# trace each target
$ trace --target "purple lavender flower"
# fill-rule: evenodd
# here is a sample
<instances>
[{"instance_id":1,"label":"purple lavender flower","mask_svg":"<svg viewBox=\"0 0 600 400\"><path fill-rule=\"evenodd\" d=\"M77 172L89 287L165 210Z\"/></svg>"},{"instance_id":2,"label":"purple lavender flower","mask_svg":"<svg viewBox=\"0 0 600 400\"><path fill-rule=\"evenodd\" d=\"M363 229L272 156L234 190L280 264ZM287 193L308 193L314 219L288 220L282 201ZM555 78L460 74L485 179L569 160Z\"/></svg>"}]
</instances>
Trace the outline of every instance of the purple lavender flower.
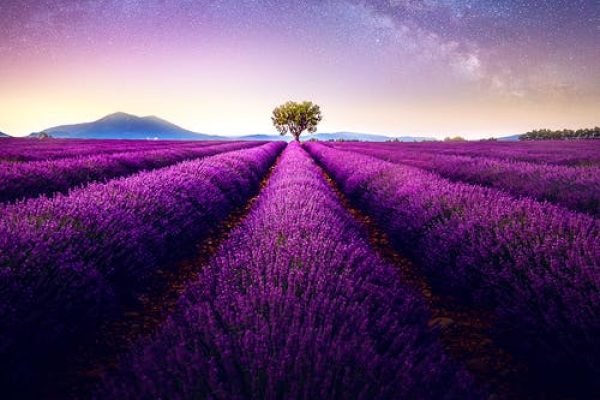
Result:
<instances>
[{"instance_id":1,"label":"purple lavender flower","mask_svg":"<svg viewBox=\"0 0 600 400\"><path fill-rule=\"evenodd\" d=\"M517 199L492 189L451 182L417 168L382 161L368 156L311 143L307 147L312 155L325 167L352 201L373 217L392 239L397 249L411 255L425 270L438 290L446 291L467 302L488 306L496 315L495 336L515 354L527 360L533 368L544 373L555 373L563 380L585 381L589 384L600 371L600 222L592 217L528 199Z\"/></svg>"},{"instance_id":2,"label":"purple lavender flower","mask_svg":"<svg viewBox=\"0 0 600 400\"><path fill-rule=\"evenodd\" d=\"M267 185L247 217L231 234L214 258L202 270L179 301L176 311L156 334L140 343L124 360L120 369L100 384L96 397L101 398L162 398L179 399L202 398L280 398L433 399L480 398L470 376L445 356L434 333L427 329L428 313L420 298L400 282L396 271L371 250L364 232L344 208L314 162L299 145L294 143L288 146Z\"/></svg>"},{"instance_id":3,"label":"purple lavender flower","mask_svg":"<svg viewBox=\"0 0 600 400\"><path fill-rule=\"evenodd\" d=\"M117 177L129 175L140 171L165 167L182 161L209 156L238 149L253 147L261 143L243 142L236 142L209 146L203 145L197 146L184 146L170 147L154 150L136 150L114 154L92 155L54 160L17 163L7 163L1 164L0 175L0 202L14 201L19 199L35 197L43 194L48 195L58 192L65 192L73 188L96 181L104 181Z\"/></svg>"},{"instance_id":4,"label":"purple lavender flower","mask_svg":"<svg viewBox=\"0 0 600 400\"><path fill-rule=\"evenodd\" d=\"M104 320L118 315L119 308L145 281L154 271L170 260L182 256L212 231L233 209L242 205L258 188L259 182L284 146L280 143L270 143L255 148L230 152L198 160L187 161L174 166L86 187L49 199L44 197L12 205L0 206L0 340L0 357L2 361L2 379L9 381L22 373L26 378L48 351L67 347L74 337L88 334Z\"/></svg>"}]
</instances>

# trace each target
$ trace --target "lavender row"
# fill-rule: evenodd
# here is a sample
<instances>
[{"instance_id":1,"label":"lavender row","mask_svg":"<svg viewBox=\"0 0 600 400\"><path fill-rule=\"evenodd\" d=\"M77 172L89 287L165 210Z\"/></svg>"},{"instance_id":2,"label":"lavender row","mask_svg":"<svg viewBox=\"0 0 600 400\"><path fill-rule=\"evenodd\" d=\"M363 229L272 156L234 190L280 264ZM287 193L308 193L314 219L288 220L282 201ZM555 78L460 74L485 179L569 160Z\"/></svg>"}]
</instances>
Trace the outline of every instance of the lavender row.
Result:
<instances>
[{"instance_id":1,"label":"lavender row","mask_svg":"<svg viewBox=\"0 0 600 400\"><path fill-rule=\"evenodd\" d=\"M2 148L0 148L0 162L18 162L43 161L81 156L85 156L142 150L149 150L165 148L173 145L169 143L154 141L127 141L85 140L71 139L41 140L25 139L21 138L15 139L2 140Z\"/></svg>"},{"instance_id":2,"label":"lavender row","mask_svg":"<svg viewBox=\"0 0 600 400\"><path fill-rule=\"evenodd\" d=\"M170 148L200 147L202 146L223 143L222 141L192 142L180 141L150 141L128 140L95 140L61 139L43 140L21 139L3 139L0 151L0 163L15 162L44 161L95 155L102 155L145 150L156 150Z\"/></svg>"},{"instance_id":3,"label":"lavender row","mask_svg":"<svg viewBox=\"0 0 600 400\"><path fill-rule=\"evenodd\" d=\"M461 181L495 188L516 196L526 196L542 201L547 201L576 211L585 212L595 216L600 216L600 167L569 167L553 165L544 165L513 161L506 161L488 158L451 155L439 155L428 153L421 153L405 152L400 149L392 150L376 145L364 145L359 147L347 146L335 146L338 148L356 151L388 161L410 165L429 170L454 181Z\"/></svg>"},{"instance_id":4,"label":"lavender row","mask_svg":"<svg viewBox=\"0 0 600 400\"><path fill-rule=\"evenodd\" d=\"M395 143L379 144L384 148L394 149L421 154L425 152L437 155L461 155L479 157L483 157L513 161L521 161L534 163L584 167L593 166L600 167L600 140L582 140L580 141L547 141L525 142L500 142L488 141L456 143L438 142L414 143ZM362 145L357 142L351 145Z\"/></svg>"},{"instance_id":5,"label":"lavender row","mask_svg":"<svg viewBox=\"0 0 600 400\"><path fill-rule=\"evenodd\" d=\"M27 377L33 366L41 363L48 352L68 347L75 337L84 337L105 320L118 316L121 305L129 301L155 271L169 260L179 257L208 235L233 209L242 205L258 188L260 181L284 145L270 143L256 148L231 152L200 160L193 160L170 167L86 187L51 199L41 198L2 207L0 223L0 353L3 384L17 376Z\"/></svg>"},{"instance_id":6,"label":"lavender row","mask_svg":"<svg viewBox=\"0 0 600 400\"><path fill-rule=\"evenodd\" d=\"M600 371L600 246L600 221L588 216L527 199L516 199L491 189L451 182L419 169L393 164L355 153L337 150L318 144L309 144L308 149L332 175L345 193L389 234L398 249L409 254L420 263L436 287L468 302L488 306L495 312L496 322L493 334L514 353L530 362L534 369L548 374L557 372L557 381L570 382L581 380L588 384Z\"/></svg>"},{"instance_id":7,"label":"lavender row","mask_svg":"<svg viewBox=\"0 0 600 400\"><path fill-rule=\"evenodd\" d=\"M141 342L123 362L121 368L101 383L97 397L102 398L160 398L181 399L204 398L292 398L296 399L341 398L372 399L405 398L477 398L471 378L444 355L434 334L427 329L428 314L418 297L399 282L396 271L372 252L363 233L324 180L320 170L298 144L289 144L276 169L247 218L235 229L214 258L202 271L179 301L176 311L154 336Z\"/></svg>"},{"instance_id":8,"label":"lavender row","mask_svg":"<svg viewBox=\"0 0 600 400\"><path fill-rule=\"evenodd\" d=\"M6 202L35 197L41 195L48 195L58 192L65 192L72 188L95 181L105 181L110 179L135 173L144 170L160 168L186 160L214 155L223 152L256 146L258 143L246 142L239 142L196 148L179 148L150 151L137 151L124 153L25 163L10 163L1 167L0 174L0 202Z\"/></svg>"}]
</instances>

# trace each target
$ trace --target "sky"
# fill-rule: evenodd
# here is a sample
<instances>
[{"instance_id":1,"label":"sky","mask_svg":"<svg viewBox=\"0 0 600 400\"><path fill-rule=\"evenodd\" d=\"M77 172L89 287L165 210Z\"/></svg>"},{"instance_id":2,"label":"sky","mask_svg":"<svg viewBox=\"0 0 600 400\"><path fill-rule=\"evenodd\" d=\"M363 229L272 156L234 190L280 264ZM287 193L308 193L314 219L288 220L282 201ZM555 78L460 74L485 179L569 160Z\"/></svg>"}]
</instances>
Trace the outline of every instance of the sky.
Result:
<instances>
[{"instance_id":1,"label":"sky","mask_svg":"<svg viewBox=\"0 0 600 400\"><path fill-rule=\"evenodd\" d=\"M536 128L580 128L600 125L600 4L595 0L503 0L326 0L316 1L264 0L0 0L0 131L19 136L61 124L91 121L119 110L138 115L156 115L193 131L216 134L276 133L269 118L273 107L288 100L311 100L320 105L324 116L320 132L346 131L442 137L453 135L475 138L521 133Z\"/></svg>"}]
</instances>

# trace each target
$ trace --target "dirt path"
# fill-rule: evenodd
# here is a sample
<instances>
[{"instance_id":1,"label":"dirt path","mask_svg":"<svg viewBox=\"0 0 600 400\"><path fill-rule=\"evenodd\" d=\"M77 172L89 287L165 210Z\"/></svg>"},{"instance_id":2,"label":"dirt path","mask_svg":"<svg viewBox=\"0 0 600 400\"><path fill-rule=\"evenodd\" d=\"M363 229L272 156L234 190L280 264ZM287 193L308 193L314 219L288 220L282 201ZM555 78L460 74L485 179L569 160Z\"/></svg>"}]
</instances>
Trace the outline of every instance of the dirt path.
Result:
<instances>
[{"instance_id":1,"label":"dirt path","mask_svg":"<svg viewBox=\"0 0 600 400\"><path fill-rule=\"evenodd\" d=\"M466 367L480 383L487 386L491 399L549 399L558 398L547 393L535 392L530 385L527 366L514 360L511 356L497 346L487 332L494 322L493 317L489 312L465 307L452 298L441 296L433 291L424 275L417 266L393 249L386 234L380 230L370 217L352 205L348 198L342 193L328 174L321 168L325 179L348 211L364 228L368 235L370 243L374 250L384 258L397 267L401 281L421 293L431 312L430 327L439 329L440 339L447 353Z\"/></svg>"},{"instance_id":2,"label":"dirt path","mask_svg":"<svg viewBox=\"0 0 600 400\"><path fill-rule=\"evenodd\" d=\"M259 196L279 161L280 155L262 180L258 192L243 206L232 212L228 218L205 240L197 245L192 256L169 265L157 272L155 277L138 297L135 304L128 305L121 318L102 326L95 338L79 345L74 352L65 356L58 367L48 371L46 378L31 398L42 399L67 399L87 398L104 373L113 369L118 365L119 359L137 340L154 332L174 309L179 298L190 281L194 280L197 274L215 253L231 232L246 216Z\"/></svg>"}]
</instances>

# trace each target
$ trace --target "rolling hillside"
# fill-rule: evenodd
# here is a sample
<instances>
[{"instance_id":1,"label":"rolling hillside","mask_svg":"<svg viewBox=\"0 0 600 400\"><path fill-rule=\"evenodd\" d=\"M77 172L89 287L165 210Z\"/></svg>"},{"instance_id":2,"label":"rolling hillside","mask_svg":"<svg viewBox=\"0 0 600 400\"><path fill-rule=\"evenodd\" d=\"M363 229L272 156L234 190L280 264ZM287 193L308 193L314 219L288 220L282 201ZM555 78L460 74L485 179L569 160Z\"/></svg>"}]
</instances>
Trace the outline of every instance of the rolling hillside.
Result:
<instances>
[{"instance_id":1,"label":"rolling hillside","mask_svg":"<svg viewBox=\"0 0 600 400\"><path fill-rule=\"evenodd\" d=\"M140 117L125 113L119 112L107 116L93 122L69 125L65 125L49 128L42 131L54 138L102 139L143 139L182 140L204 140L223 139L220 137L196 133L185 129L167 121L154 116ZM37 137L40 133L34 133L29 136Z\"/></svg>"}]
</instances>

